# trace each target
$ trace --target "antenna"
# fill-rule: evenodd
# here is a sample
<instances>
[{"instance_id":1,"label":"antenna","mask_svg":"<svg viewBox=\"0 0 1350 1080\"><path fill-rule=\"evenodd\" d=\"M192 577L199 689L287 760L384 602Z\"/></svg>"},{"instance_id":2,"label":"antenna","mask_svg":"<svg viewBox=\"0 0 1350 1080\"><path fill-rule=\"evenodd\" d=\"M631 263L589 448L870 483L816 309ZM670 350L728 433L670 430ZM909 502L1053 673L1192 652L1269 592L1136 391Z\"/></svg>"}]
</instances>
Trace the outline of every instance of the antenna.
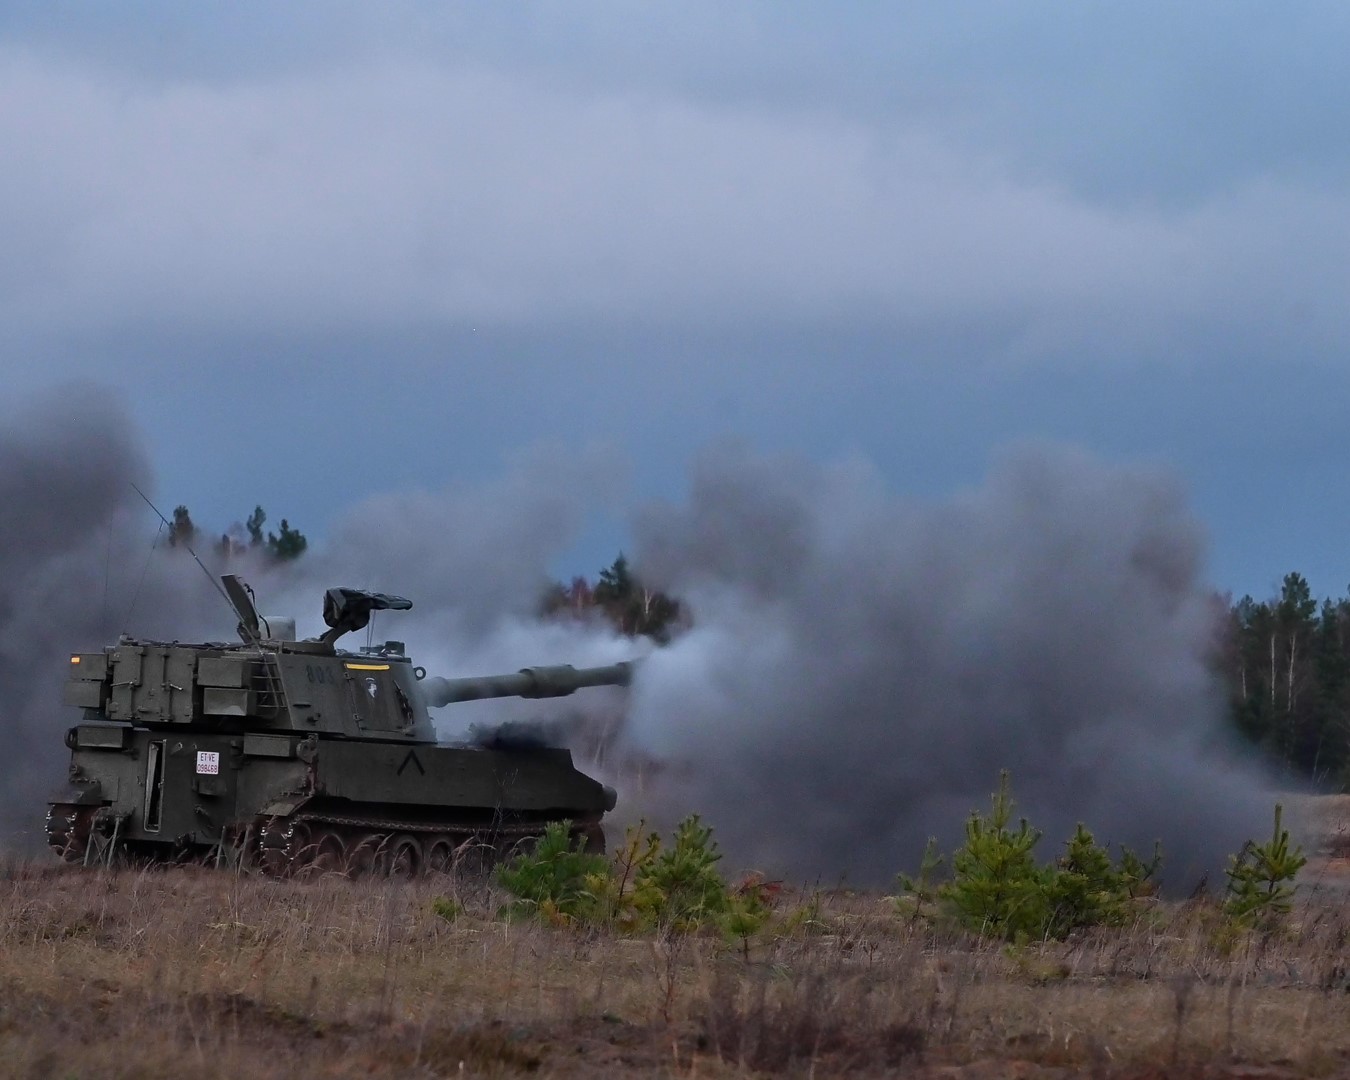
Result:
<instances>
[{"instance_id":1,"label":"antenna","mask_svg":"<svg viewBox=\"0 0 1350 1080\"><path fill-rule=\"evenodd\" d=\"M156 536L147 552L146 559L134 590L122 629L122 634L125 635L131 623L148 568L159 539L165 529L162 523L157 528Z\"/></svg>"},{"instance_id":2,"label":"antenna","mask_svg":"<svg viewBox=\"0 0 1350 1080\"><path fill-rule=\"evenodd\" d=\"M241 627L246 637L252 637L251 644L259 644L256 621L251 625L222 585L197 555L185 538L182 544L233 612L243 620ZM131 481L131 486L159 518L163 525L172 529L172 524L136 484Z\"/></svg>"},{"instance_id":3,"label":"antenna","mask_svg":"<svg viewBox=\"0 0 1350 1080\"><path fill-rule=\"evenodd\" d=\"M111 563L113 547L113 519L110 515L108 522L103 595L100 613L100 626L106 625L108 618L108 609Z\"/></svg>"}]
</instances>

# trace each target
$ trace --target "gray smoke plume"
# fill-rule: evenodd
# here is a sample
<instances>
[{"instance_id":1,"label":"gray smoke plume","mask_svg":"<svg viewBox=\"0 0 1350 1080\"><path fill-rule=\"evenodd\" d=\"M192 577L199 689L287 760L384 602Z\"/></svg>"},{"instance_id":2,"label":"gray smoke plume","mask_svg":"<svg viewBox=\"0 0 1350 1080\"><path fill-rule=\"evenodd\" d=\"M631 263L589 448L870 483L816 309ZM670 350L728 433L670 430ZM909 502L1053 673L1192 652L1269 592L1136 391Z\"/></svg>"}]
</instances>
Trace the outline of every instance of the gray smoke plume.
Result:
<instances>
[{"instance_id":1,"label":"gray smoke plume","mask_svg":"<svg viewBox=\"0 0 1350 1080\"><path fill-rule=\"evenodd\" d=\"M1202 536L1177 488L1162 474L1110 468L1065 450L1029 449L1009 457L982 487L941 506L904 505L863 465L830 468L721 451L696 467L688 505L651 507L636 516L637 568L649 584L670 589L693 610L693 627L648 657L630 692L594 690L556 701L473 702L438 712L445 737L566 739L621 792L621 811L661 821L695 810L712 823L735 862L793 876L880 882L915 862L930 832L952 845L969 810L983 808L1002 768L1010 768L1021 809L1047 831L1045 854L1082 819L1103 839L1144 849L1163 839L1172 883L1181 888L1269 824L1260 777L1231 756L1221 736L1223 697L1205 665L1217 614L1198 577ZM166 550L159 526L129 484L149 489L150 471L129 419L101 391L71 390L5 420L0 436L0 696L5 713L6 751L0 758L0 823L7 845L39 842L46 797L60 785L68 757L60 734L79 717L59 703L69 653L111 644L121 631L170 640L232 640L235 622L208 580L180 549ZM255 585L263 613L298 616L302 635L319 632L322 590L337 584L401 593L415 601L412 612L377 616L371 640L404 639L415 661L446 677L504 672L539 663L607 664L646 651L597 622L538 619L539 589L591 509L616 501L615 462L602 454L539 454L518 461L503 481L478 488L383 496L353 508L326 539L295 565L233 559L228 567Z\"/></svg>"},{"instance_id":2,"label":"gray smoke plume","mask_svg":"<svg viewBox=\"0 0 1350 1080\"><path fill-rule=\"evenodd\" d=\"M910 506L893 499L865 466L829 468L732 452L706 456L695 470L688 506L651 508L638 519L640 573L687 600L695 613L693 629L648 660L637 683L629 738L669 766L649 782L642 799L658 816L691 810L703 813L735 858L773 873L877 883L916 865L927 835L936 834L950 850L970 810L987 808L1001 769L1009 769L1020 810L1045 831L1043 858L1082 820L1103 840L1148 851L1162 839L1170 887L1186 889L1268 825L1270 803L1255 772L1232 757L1221 734L1223 696L1205 660L1215 640L1216 604L1198 578L1203 536L1174 483L1159 473L1106 467L1078 453L1028 447L1007 457L981 487L940 506Z\"/></svg>"},{"instance_id":3,"label":"gray smoke plume","mask_svg":"<svg viewBox=\"0 0 1350 1080\"><path fill-rule=\"evenodd\" d=\"M285 579L268 582L268 603L280 613L298 615L301 635L322 631L318 603L324 589L337 583L403 594L414 602L409 613L377 613L367 634L376 644L388 638L404 641L412 658L431 674L453 678L508 673L539 664L601 665L632 657L636 646L599 622L546 621L539 618L540 603L551 580L549 567L574 539L590 512L615 502L621 488L622 466L603 450L561 453L554 448L520 455L499 481L472 487L455 486L443 491L387 494L362 502L345 513L322 548L291 567ZM496 745L504 741L559 744L597 729L612 730L621 724L624 694L594 690L574 697L552 700L501 699L453 704L431 713L443 739ZM360 647L361 634L342 639L345 648Z\"/></svg>"},{"instance_id":4,"label":"gray smoke plume","mask_svg":"<svg viewBox=\"0 0 1350 1080\"><path fill-rule=\"evenodd\" d=\"M128 416L100 389L76 385L5 416L0 427L0 594L0 707L4 714L5 751L0 758L0 833L6 846L30 848L41 843L41 825L48 797L60 786L68 757L61 735L79 716L61 705L61 689L71 651L96 650L113 641L131 616L147 631L188 631L202 620L193 617L204 582L166 572L165 558L147 559L156 530L144 528L146 509L131 484L149 488L150 470Z\"/></svg>"}]
</instances>

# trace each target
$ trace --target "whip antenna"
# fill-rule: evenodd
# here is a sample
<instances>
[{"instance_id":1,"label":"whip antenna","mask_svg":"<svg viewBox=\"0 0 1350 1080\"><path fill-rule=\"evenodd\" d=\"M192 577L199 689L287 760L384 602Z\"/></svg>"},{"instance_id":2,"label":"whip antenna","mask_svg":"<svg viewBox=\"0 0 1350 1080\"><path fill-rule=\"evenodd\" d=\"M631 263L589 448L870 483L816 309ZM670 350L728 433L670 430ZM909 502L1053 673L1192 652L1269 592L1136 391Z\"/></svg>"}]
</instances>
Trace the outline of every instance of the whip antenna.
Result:
<instances>
[{"instance_id":1,"label":"whip antenna","mask_svg":"<svg viewBox=\"0 0 1350 1080\"><path fill-rule=\"evenodd\" d=\"M234 601L216 577L205 565L184 537L182 544L232 611L237 615L241 614ZM131 481L131 486L159 518L163 525L172 529L172 524L159 510L155 505L135 483ZM247 635L254 637L253 644L258 644L257 636L252 632L252 628L245 625L244 630Z\"/></svg>"}]
</instances>

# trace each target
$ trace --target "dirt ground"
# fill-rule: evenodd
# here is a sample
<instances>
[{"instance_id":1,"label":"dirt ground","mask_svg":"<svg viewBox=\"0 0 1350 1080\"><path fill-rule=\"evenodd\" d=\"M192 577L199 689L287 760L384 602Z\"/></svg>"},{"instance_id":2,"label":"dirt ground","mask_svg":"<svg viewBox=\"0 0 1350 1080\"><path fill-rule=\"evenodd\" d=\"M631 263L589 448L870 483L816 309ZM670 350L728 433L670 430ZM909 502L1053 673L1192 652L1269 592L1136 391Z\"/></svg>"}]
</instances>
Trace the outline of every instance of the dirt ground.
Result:
<instances>
[{"instance_id":1,"label":"dirt ground","mask_svg":"<svg viewBox=\"0 0 1350 1080\"><path fill-rule=\"evenodd\" d=\"M1322 822L1298 907L1286 930L1274 935L1233 933L1208 901L1149 905L1132 926L1014 949L902 918L890 898L877 894L785 895L774 930L744 948L713 936L624 936L608 930L545 927L497 918L502 897L481 879L438 878L409 884L329 878L301 883L196 869L83 871L42 863L10 864L0 878L0 1077L619 1077L882 1076L951 1077L1277 1077L1350 1075L1350 850L1350 798L1306 801L1296 812Z\"/></svg>"},{"instance_id":2,"label":"dirt ground","mask_svg":"<svg viewBox=\"0 0 1350 1080\"><path fill-rule=\"evenodd\" d=\"M1322 892L1338 894L1344 902L1350 902L1350 795L1292 796L1287 800L1290 831L1303 842L1309 861L1300 880L1305 899L1314 899Z\"/></svg>"}]
</instances>

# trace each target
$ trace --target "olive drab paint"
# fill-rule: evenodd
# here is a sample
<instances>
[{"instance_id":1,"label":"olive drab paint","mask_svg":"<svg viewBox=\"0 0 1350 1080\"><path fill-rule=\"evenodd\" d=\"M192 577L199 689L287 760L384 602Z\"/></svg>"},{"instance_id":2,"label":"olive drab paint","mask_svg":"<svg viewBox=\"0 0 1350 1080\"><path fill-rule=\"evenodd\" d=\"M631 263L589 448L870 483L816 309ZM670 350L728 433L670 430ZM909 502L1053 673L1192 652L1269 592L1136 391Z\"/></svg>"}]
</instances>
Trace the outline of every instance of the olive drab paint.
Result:
<instances>
[{"instance_id":1,"label":"olive drab paint","mask_svg":"<svg viewBox=\"0 0 1350 1080\"><path fill-rule=\"evenodd\" d=\"M538 833L550 822L565 819L595 847L604 843L599 820L615 806L616 792L577 770L566 748L487 748L439 745L428 709L485 697L555 697L586 687L629 684L633 668L628 662L589 670L556 665L478 679L427 678L396 640L350 653L335 646L340 635L366 626L373 610L407 610L412 604L404 598L354 589L329 589L323 606L328 629L319 639L293 641L293 622L260 617L243 582L226 575L224 589L239 616L240 643L185 644L125 638L100 652L71 656L64 701L83 711L83 721L66 732L71 755L69 791L51 803L47 827L49 844L68 860L92 863L127 854L154 859L241 858L278 873L309 866L408 872L444 868L469 846L493 850Z\"/></svg>"}]
</instances>

